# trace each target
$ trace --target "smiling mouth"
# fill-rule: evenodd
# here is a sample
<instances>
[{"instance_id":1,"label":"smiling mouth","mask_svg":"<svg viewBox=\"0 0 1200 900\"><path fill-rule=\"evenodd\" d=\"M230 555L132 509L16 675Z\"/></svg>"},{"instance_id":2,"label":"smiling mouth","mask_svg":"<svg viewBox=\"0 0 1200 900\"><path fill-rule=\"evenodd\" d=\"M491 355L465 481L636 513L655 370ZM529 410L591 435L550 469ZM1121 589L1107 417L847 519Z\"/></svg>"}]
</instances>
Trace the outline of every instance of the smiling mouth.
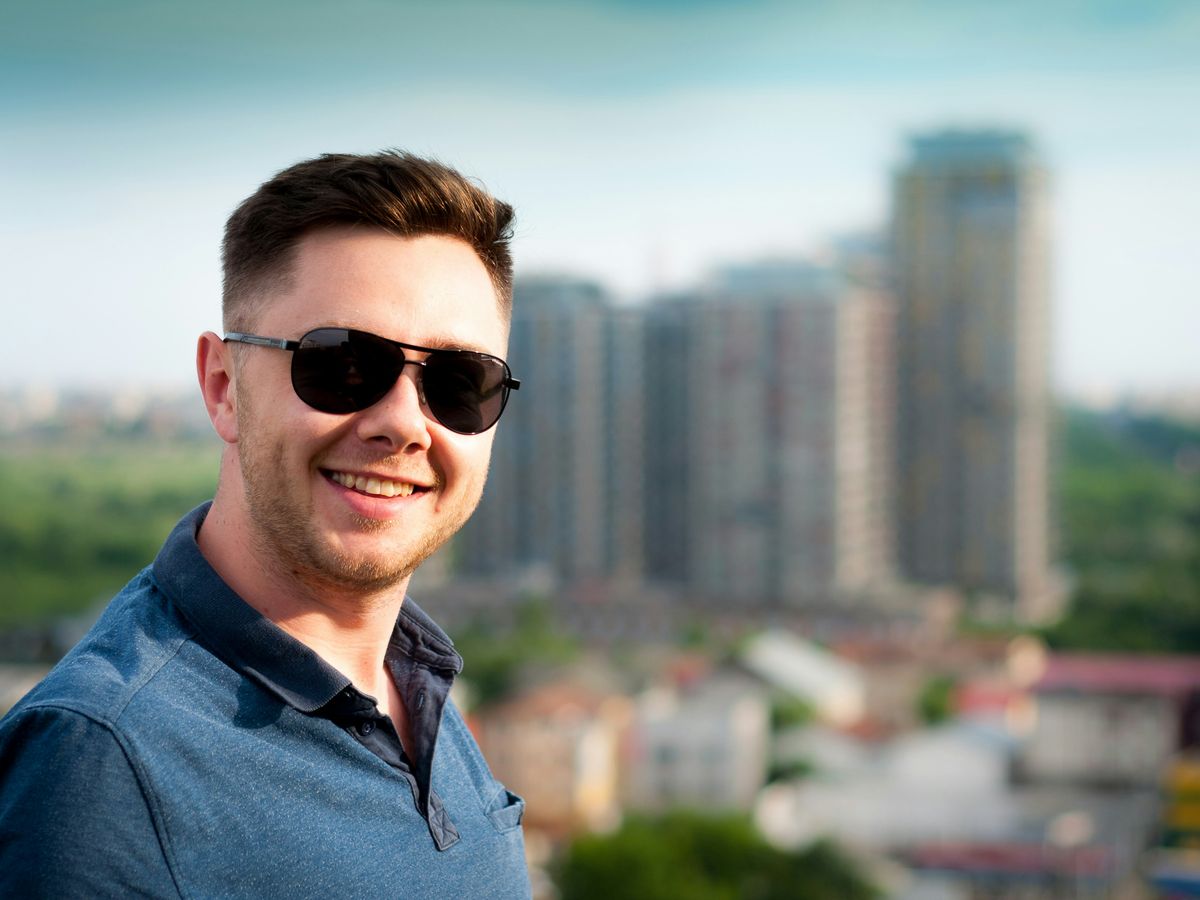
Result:
<instances>
[{"instance_id":1,"label":"smiling mouth","mask_svg":"<svg viewBox=\"0 0 1200 900\"><path fill-rule=\"evenodd\" d=\"M411 496L414 492L424 492L426 488L408 482L388 480L336 471L326 471L325 475L332 481L344 487L365 495L386 498Z\"/></svg>"}]
</instances>

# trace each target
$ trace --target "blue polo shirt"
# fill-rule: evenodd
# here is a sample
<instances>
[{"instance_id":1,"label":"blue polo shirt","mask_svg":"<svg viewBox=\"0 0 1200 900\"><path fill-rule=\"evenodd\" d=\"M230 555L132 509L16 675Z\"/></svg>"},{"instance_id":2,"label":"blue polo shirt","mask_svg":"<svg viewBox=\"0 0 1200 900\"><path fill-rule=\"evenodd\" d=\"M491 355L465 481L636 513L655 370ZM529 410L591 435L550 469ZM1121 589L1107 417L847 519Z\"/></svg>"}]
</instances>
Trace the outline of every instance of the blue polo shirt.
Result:
<instances>
[{"instance_id":1,"label":"blue polo shirt","mask_svg":"<svg viewBox=\"0 0 1200 900\"><path fill-rule=\"evenodd\" d=\"M389 720L346 677L242 601L207 564L195 541L207 504L187 515L169 536L155 562L126 586L79 645L0 722L0 897L308 897L521 898L530 896L520 824L524 803L494 779L447 691L463 663L446 635L409 599L405 599L385 658L410 719L411 746L403 746Z\"/></svg>"}]
</instances>

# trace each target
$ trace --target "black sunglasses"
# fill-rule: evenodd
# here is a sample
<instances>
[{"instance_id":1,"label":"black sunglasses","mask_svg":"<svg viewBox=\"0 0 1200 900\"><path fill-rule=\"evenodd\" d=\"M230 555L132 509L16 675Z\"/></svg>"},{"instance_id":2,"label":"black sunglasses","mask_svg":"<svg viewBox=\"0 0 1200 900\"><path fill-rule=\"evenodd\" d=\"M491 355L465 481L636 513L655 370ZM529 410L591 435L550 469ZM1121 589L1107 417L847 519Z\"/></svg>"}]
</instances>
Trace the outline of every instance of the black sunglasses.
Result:
<instances>
[{"instance_id":1,"label":"black sunglasses","mask_svg":"<svg viewBox=\"0 0 1200 900\"><path fill-rule=\"evenodd\" d=\"M505 408L510 391L520 387L504 359L471 350L427 348L387 339L367 332L342 328L318 328L303 335L298 341L232 332L223 340L292 351L291 377L294 390L300 399L318 411L341 414L364 410L381 400L391 389L407 364L422 368L419 384L422 402L436 421L452 431L466 435L483 433L496 424ZM423 360L405 358L405 349L428 354Z\"/></svg>"}]
</instances>

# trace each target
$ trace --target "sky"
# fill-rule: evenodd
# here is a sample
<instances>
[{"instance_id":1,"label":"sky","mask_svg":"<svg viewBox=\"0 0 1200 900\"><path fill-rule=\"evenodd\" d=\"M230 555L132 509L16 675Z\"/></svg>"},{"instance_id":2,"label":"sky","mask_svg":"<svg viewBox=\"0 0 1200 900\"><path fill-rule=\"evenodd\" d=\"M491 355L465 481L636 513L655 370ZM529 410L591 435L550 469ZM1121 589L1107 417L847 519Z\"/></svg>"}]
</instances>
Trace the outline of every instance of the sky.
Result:
<instances>
[{"instance_id":1,"label":"sky","mask_svg":"<svg viewBox=\"0 0 1200 900\"><path fill-rule=\"evenodd\" d=\"M405 3L388 0L210 2L48 0L0 9L0 244L5 320L18 326L0 357L0 389L33 386L182 387L192 382L195 337L220 325L220 232L231 209L276 171L318 153L402 148L455 165L517 208L517 274L548 271L594 277L630 303L655 290L694 284L718 266L769 257L816 256L838 235L887 228L892 173L905 161L910 136L946 128L1016 128L1030 133L1052 175L1054 376L1058 392L1091 397L1200 390L1200 4L1186 0L831 2L824 0L627 0Z\"/></svg>"}]
</instances>

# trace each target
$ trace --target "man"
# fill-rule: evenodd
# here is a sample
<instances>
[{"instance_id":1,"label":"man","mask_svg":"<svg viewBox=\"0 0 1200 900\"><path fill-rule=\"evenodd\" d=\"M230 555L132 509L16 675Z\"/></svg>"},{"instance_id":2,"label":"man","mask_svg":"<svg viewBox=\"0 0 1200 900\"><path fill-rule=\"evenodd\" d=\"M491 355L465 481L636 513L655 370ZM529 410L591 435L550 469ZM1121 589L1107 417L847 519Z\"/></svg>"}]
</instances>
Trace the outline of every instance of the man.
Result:
<instances>
[{"instance_id":1,"label":"man","mask_svg":"<svg viewBox=\"0 0 1200 900\"><path fill-rule=\"evenodd\" d=\"M511 300L510 209L449 168L400 153L332 155L297 164L266 183L231 216L225 234L224 338L210 332L198 339L197 368L203 399L224 448L215 499L182 519L155 560L118 595L86 638L0 724L0 896L512 897L529 895L520 825L523 803L494 780L447 692L462 662L446 635L405 594L412 571L468 519L483 490L495 425L516 382L504 361Z\"/></svg>"}]
</instances>

